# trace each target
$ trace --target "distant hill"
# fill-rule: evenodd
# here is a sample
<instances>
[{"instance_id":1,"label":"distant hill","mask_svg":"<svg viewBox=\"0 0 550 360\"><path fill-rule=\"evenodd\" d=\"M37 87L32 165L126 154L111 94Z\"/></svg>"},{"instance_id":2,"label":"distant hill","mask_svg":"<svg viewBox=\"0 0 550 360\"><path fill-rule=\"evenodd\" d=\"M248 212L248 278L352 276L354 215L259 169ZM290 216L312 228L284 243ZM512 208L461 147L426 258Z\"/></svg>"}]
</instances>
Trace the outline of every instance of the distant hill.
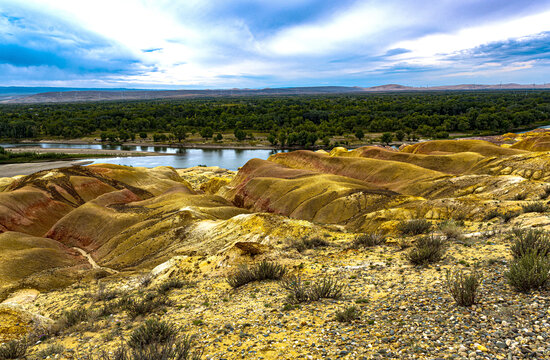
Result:
<instances>
[{"instance_id":1,"label":"distant hill","mask_svg":"<svg viewBox=\"0 0 550 360\"><path fill-rule=\"evenodd\" d=\"M270 95L274 96L358 93L394 92L413 91L464 91L487 90L503 90L524 89L528 90L539 89L550 89L550 84L521 84L510 83L494 85L464 84L459 85L424 87L412 87L395 84L390 84L363 88L359 87L331 86L246 89L215 89L193 90L165 90L117 89L95 89L73 88L50 88L0 87L0 103L11 103L16 104L82 102L105 101L138 100L167 99L176 99L206 97L251 96L260 96Z\"/></svg>"}]
</instances>

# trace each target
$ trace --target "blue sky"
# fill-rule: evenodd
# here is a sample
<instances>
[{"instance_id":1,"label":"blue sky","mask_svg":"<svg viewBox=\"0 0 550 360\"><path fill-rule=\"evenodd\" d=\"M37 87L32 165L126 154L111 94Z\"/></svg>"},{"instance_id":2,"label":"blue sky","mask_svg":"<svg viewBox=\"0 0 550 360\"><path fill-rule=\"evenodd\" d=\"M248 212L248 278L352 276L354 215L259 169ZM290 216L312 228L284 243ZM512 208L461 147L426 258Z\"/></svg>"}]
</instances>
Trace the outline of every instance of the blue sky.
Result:
<instances>
[{"instance_id":1,"label":"blue sky","mask_svg":"<svg viewBox=\"0 0 550 360\"><path fill-rule=\"evenodd\" d=\"M327 85L370 86L392 83L415 86L473 83L550 83L550 0L330 0L0 0L0 86L136 87L141 88L250 88Z\"/></svg>"}]
</instances>

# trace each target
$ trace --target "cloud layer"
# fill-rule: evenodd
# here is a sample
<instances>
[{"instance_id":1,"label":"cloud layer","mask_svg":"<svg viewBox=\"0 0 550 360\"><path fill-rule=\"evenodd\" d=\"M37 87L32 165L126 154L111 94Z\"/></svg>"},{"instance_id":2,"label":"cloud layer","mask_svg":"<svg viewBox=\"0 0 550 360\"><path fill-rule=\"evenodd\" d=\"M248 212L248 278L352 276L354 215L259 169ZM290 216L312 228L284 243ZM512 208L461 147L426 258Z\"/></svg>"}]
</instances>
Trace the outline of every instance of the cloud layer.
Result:
<instances>
[{"instance_id":1,"label":"cloud layer","mask_svg":"<svg viewBox=\"0 0 550 360\"><path fill-rule=\"evenodd\" d=\"M53 86L126 86L146 88L212 88L329 85L347 85L368 86L390 83L409 85L433 85L467 83L496 83L500 82L543 83L550 82L550 7L550 0L441 0L437 1L375 0L281 0L277 1L259 0L108 0L83 1L60 0L0 0L0 85Z\"/></svg>"}]
</instances>

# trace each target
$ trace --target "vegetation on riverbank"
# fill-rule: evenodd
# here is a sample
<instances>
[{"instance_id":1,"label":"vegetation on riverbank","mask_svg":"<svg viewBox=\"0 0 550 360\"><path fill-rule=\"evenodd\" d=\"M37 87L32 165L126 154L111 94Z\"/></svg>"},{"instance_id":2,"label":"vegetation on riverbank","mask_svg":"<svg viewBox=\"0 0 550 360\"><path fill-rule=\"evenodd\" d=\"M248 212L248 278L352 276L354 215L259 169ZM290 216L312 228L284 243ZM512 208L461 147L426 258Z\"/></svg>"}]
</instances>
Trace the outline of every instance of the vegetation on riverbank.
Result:
<instances>
[{"instance_id":1,"label":"vegetation on riverbank","mask_svg":"<svg viewBox=\"0 0 550 360\"><path fill-rule=\"evenodd\" d=\"M378 135L377 141L388 143L394 140L416 139L420 136L427 138L446 138L453 134L482 135L531 127L550 120L550 91L500 91L496 92L459 92L308 96L230 98L121 102L104 102L80 104L14 105L0 105L0 135L12 139L49 138L71 139L95 136L107 142L123 142L134 139L159 142L172 141L180 143L187 142L194 136L199 140L216 143L241 142L253 143L258 140L276 146L349 145L345 141L355 140L359 142L374 132Z\"/></svg>"},{"instance_id":2,"label":"vegetation on riverbank","mask_svg":"<svg viewBox=\"0 0 550 360\"><path fill-rule=\"evenodd\" d=\"M14 152L8 151L2 147L0 147L0 164L20 163L33 162L45 161L60 160L68 160L85 158L96 157L106 157L110 155L98 154L73 154L50 152L46 153L28 152Z\"/></svg>"}]
</instances>

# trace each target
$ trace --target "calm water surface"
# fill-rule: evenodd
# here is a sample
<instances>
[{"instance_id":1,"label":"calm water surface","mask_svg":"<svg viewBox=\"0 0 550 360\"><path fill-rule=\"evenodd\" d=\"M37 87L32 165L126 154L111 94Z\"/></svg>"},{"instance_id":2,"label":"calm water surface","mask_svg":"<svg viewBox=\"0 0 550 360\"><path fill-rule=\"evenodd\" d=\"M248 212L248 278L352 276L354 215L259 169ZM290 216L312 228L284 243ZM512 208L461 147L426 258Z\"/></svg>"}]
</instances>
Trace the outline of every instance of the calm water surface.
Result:
<instances>
[{"instance_id":1,"label":"calm water surface","mask_svg":"<svg viewBox=\"0 0 550 360\"><path fill-rule=\"evenodd\" d=\"M23 144L0 144L2 146L7 148L14 147L34 147L51 148L74 149L99 149L122 150L165 153L170 155L159 156L100 158L82 159L93 161L93 163L106 163L133 166L153 167L158 166L170 166L178 168L184 168L201 165L212 166L217 166L231 170L236 170L243 165L249 160L253 158L267 159L271 155L282 151L280 150L267 150L255 149L251 150L235 149L187 149L165 146L131 146L91 144L49 143L27 143Z\"/></svg>"}]
</instances>

